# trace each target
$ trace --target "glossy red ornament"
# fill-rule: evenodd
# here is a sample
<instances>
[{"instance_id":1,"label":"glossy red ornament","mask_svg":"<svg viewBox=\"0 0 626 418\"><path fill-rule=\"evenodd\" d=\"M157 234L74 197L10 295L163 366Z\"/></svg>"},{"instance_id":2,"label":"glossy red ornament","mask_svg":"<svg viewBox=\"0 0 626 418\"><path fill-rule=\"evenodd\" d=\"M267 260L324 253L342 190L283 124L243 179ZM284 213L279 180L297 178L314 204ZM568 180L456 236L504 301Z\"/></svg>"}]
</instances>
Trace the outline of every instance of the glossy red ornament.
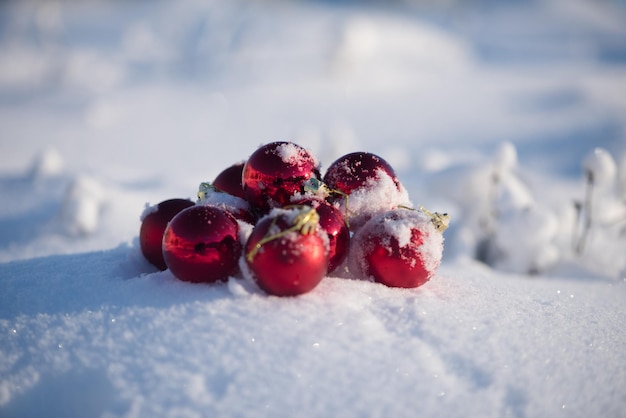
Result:
<instances>
[{"instance_id":1,"label":"glossy red ornament","mask_svg":"<svg viewBox=\"0 0 626 418\"><path fill-rule=\"evenodd\" d=\"M305 209L276 209L260 220L254 228L245 245L246 263L254 279L260 288L269 294L279 296L295 296L308 292L317 286L322 279L326 275L328 263L328 241L325 233L318 224L317 213L311 208Z\"/></svg>"},{"instance_id":2,"label":"glossy red ornament","mask_svg":"<svg viewBox=\"0 0 626 418\"><path fill-rule=\"evenodd\" d=\"M258 148L248 159L244 165L242 176L242 180L244 195L247 201L262 214L266 214L272 208L287 205L294 194L303 192L305 182L312 178L320 179L317 159L306 149L291 142L272 142Z\"/></svg>"},{"instance_id":3,"label":"glossy red ornament","mask_svg":"<svg viewBox=\"0 0 626 418\"><path fill-rule=\"evenodd\" d=\"M212 184L217 189L221 191L243 199L244 199L242 180L242 176L244 164L243 162L232 165L225 169L217 175Z\"/></svg>"},{"instance_id":4,"label":"glossy red ornament","mask_svg":"<svg viewBox=\"0 0 626 418\"><path fill-rule=\"evenodd\" d=\"M318 213L320 227L327 233L329 244L329 256L328 273L332 272L347 258L350 242L350 231L345 221L343 213L336 207L326 201L309 199L296 201L296 205L307 205L313 207Z\"/></svg>"},{"instance_id":5,"label":"glossy red ornament","mask_svg":"<svg viewBox=\"0 0 626 418\"><path fill-rule=\"evenodd\" d=\"M238 239L239 228L236 219L226 211L215 206L196 205L180 212L171 220L165 231L163 241L163 255L167 266L178 279L191 282L213 282L226 279L237 271L239 258L241 254L241 245Z\"/></svg>"},{"instance_id":6,"label":"glossy red ornament","mask_svg":"<svg viewBox=\"0 0 626 418\"><path fill-rule=\"evenodd\" d=\"M351 271L362 276L391 287L413 288L423 285L434 275L441 261L443 249L443 240L442 231L438 229L433 217L439 214L426 214L420 211L405 209L398 209L383 213L371 219L355 234L350 256L350 263Z\"/></svg>"},{"instance_id":7,"label":"glossy red ornament","mask_svg":"<svg viewBox=\"0 0 626 418\"><path fill-rule=\"evenodd\" d=\"M380 174L380 170L392 178L398 189L400 189L400 183L391 165L381 157L371 153L365 152L355 152L344 155L333 162L328 168L324 176L323 181L329 189L339 191L348 195L357 189L368 186L368 182L376 179Z\"/></svg>"},{"instance_id":8,"label":"glossy red ornament","mask_svg":"<svg viewBox=\"0 0 626 418\"><path fill-rule=\"evenodd\" d=\"M162 244L164 232L169 221L182 210L194 205L193 202L187 199L170 199L148 208L146 210L142 216L142 221L139 234L139 242L142 253L149 262L160 270L165 270L167 267L162 252Z\"/></svg>"}]
</instances>

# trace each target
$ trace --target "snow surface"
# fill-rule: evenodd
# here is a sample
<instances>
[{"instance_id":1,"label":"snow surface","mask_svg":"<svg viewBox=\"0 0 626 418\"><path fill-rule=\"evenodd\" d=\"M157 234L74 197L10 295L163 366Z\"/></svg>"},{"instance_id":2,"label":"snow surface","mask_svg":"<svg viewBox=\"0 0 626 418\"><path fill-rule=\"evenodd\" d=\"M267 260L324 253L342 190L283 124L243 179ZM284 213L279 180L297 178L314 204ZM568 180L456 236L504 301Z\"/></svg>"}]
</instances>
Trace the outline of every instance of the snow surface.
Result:
<instances>
[{"instance_id":1,"label":"snow surface","mask_svg":"<svg viewBox=\"0 0 626 418\"><path fill-rule=\"evenodd\" d=\"M0 3L0 340L0 417L168 416L523 417L623 417L626 406L626 10L623 2L607 0L488 1L318 2L314 1L122 2L18 1ZM366 151L380 155L393 166L412 203L452 216L438 275L418 289L393 289L366 281L327 276L313 292L294 298L268 297L248 280L235 279L212 286L179 282L168 271L158 272L141 257L137 240L143 208L171 198L195 198L200 184L252 153L261 143L289 139L311 150L323 168L347 152Z\"/></svg>"}]
</instances>

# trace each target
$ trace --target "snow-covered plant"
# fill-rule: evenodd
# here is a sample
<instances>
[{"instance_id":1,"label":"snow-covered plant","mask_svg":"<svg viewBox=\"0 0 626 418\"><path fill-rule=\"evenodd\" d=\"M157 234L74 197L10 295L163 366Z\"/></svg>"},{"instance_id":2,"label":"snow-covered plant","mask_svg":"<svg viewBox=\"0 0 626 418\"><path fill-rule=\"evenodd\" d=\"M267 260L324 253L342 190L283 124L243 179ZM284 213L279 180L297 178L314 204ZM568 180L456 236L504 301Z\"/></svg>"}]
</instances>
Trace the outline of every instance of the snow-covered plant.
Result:
<instances>
[{"instance_id":1,"label":"snow-covered plant","mask_svg":"<svg viewBox=\"0 0 626 418\"><path fill-rule=\"evenodd\" d=\"M511 142L504 142L499 148L492 159L480 165L463 170L457 170L454 177L445 180L448 186L456 183L457 187L441 187L447 191L447 196L458 203L462 212L460 230L458 238L469 242L469 248L464 248L475 258L498 269L525 274L540 274L559 260L560 254L555 242L558 225L554 214L537 202L529 185L518 166L517 150Z\"/></svg>"},{"instance_id":2,"label":"snow-covered plant","mask_svg":"<svg viewBox=\"0 0 626 418\"><path fill-rule=\"evenodd\" d=\"M578 261L589 268L611 276L617 276L622 272L626 272L626 203L622 194L618 167L612 155L606 149L596 148L584 159L583 164L585 184L585 190L583 199L574 203L577 215L576 223L573 235L573 250Z\"/></svg>"}]
</instances>

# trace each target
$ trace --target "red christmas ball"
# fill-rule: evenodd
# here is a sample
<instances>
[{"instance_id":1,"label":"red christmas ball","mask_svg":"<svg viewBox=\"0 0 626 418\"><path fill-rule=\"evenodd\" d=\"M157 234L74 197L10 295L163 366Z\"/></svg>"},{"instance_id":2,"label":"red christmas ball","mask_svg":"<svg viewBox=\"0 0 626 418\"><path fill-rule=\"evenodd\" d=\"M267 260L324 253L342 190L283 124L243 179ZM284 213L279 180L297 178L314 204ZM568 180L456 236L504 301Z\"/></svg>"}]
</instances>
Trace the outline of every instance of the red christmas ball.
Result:
<instances>
[{"instance_id":1,"label":"red christmas ball","mask_svg":"<svg viewBox=\"0 0 626 418\"><path fill-rule=\"evenodd\" d=\"M312 178L320 179L317 159L306 149L291 142L274 142L262 146L255 151L244 164L242 179L244 196L253 207L263 214L267 213L271 208L283 206L290 203L291 198L295 193L304 193L304 185L306 181Z\"/></svg>"},{"instance_id":2,"label":"red christmas ball","mask_svg":"<svg viewBox=\"0 0 626 418\"><path fill-rule=\"evenodd\" d=\"M299 209L276 209L259 221L251 233L245 246L246 263L254 279L261 289L270 294L278 296L295 296L308 292L317 286L322 279L326 275L328 263L328 240L326 234L319 226L316 211L309 207L303 207Z\"/></svg>"},{"instance_id":3,"label":"red christmas ball","mask_svg":"<svg viewBox=\"0 0 626 418\"><path fill-rule=\"evenodd\" d=\"M225 169L217 175L212 184L217 189L221 191L243 199L244 199L242 180L242 176L244 164L243 162L232 165Z\"/></svg>"},{"instance_id":4,"label":"red christmas ball","mask_svg":"<svg viewBox=\"0 0 626 418\"><path fill-rule=\"evenodd\" d=\"M324 183L332 190L336 190L348 195L356 189L367 187L380 176L381 171L391 177L395 184L400 189L400 183L391 165L381 157L371 153L365 152L353 152L345 155L334 161L328 168L324 176Z\"/></svg>"},{"instance_id":5,"label":"red christmas ball","mask_svg":"<svg viewBox=\"0 0 626 418\"><path fill-rule=\"evenodd\" d=\"M196 205L182 211L171 220L165 231L163 241L163 255L167 266L178 279L191 282L212 282L225 279L236 272L242 247L238 239L239 227L234 217L224 210L214 206Z\"/></svg>"},{"instance_id":6,"label":"red christmas ball","mask_svg":"<svg viewBox=\"0 0 626 418\"><path fill-rule=\"evenodd\" d=\"M351 271L360 275L391 287L413 288L423 285L434 275L441 261L443 249L443 236L430 215L414 210L398 209L383 213L371 219L355 234L350 256L350 263Z\"/></svg>"},{"instance_id":7,"label":"red christmas ball","mask_svg":"<svg viewBox=\"0 0 626 418\"><path fill-rule=\"evenodd\" d=\"M401 184L391 166L383 159L377 155L365 152L355 152L342 157L332 163L325 174L324 181L330 192L329 201L339 206L340 210L349 216L347 222L351 230L355 232L370 219L377 214L402 206L411 207L411 203L406 190Z\"/></svg>"},{"instance_id":8,"label":"red christmas ball","mask_svg":"<svg viewBox=\"0 0 626 418\"><path fill-rule=\"evenodd\" d=\"M320 227L327 233L329 244L329 256L328 273L332 272L347 258L350 242L350 231L345 221L343 213L336 207L326 201L309 199L297 201L296 205L305 205L313 207L318 213Z\"/></svg>"},{"instance_id":9,"label":"red christmas ball","mask_svg":"<svg viewBox=\"0 0 626 418\"><path fill-rule=\"evenodd\" d=\"M149 262L160 270L165 270L167 267L162 252L162 244L164 232L169 221L182 210L194 205L192 201L185 199L170 199L153 206L147 208L142 217L142 221L139 234L140 247L143 255Z\"/></svg>"}]
</instances>

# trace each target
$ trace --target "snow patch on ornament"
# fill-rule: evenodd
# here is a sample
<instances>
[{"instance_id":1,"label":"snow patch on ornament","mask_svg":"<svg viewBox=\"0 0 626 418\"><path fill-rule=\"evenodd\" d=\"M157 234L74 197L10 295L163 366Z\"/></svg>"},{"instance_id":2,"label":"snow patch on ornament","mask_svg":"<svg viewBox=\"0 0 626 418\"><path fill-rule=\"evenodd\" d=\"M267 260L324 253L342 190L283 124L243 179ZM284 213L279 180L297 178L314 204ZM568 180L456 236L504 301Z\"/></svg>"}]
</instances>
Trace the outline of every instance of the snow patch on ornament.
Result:
<instances>
[{"instance_id":1,"label":"snow patch on ornament","mask_svg":"<svg viewBox=\"0 0 626 418\"><path fill-rule=\"evenodd\" d=\"M277 146L274 151L281 159L285 163L289 165L297 166L301 165L302 161L312 161L315 167L319 168L319 163L315 157L309 151L302 147L294 143L290 142L286 142Z\"/></svg>"},{"instance_id":2,"label":"snow patch on ornament","mask_svg":"<svg viewBox=\"0 0 626 418\"><path fill-rule=\"evenodd\" d=\"M443 234L439 232L431 220L427 221L423 220L415 227L422 231L422 241L419 247L419 252L422 262L427 270L433 272L438 268L441 262L443 251L443 245L444 241Z\"/></svg>"},{"instance_id":3,"label":"snow patch on ornament","mask_svg":"<svg viewBox=\"0 0 626 418\"><path fill-rule=\"evenodd\" d=\"M380 213L403 206L408 207L413 206L408 193L402 184L398 182L383 170L377 170L377 175L369 180L361 187L352 191L347 199L339 199L339 209L344 213L348 212L348 220L350 224L350 228L353 230L361 226L371 218Z\"/></svg>"},{"instance_id":4,"label":"snow patch on ornament","mask_svg":"<svg viewBox=\"0 0 626 418\"><path fill-rule=\"evenodd\" d=\"M247 211L250 210L249 202L241 198L215 189L211 186L203 186L209 183L203 183L199 186L201 190L198 193L198 199L197 204L204 205L210 205L225 208L230 208Z\"/></svg>"},{"instance_id":5,"label":"snow patch on ornament","mask_svg":"<svg viewBox=\"0 0 626 418\"><path fill-rule=\"evenodd\" d=\"M384 220L382 225L385 233L397 240L400 249L414 247L417 251L423 264L428 271L433 271L438 268L441 261L443 250L443 234L438 231L431 217L420 211L408 210L401 210L394 212L398 215L393 217L383 216ZM417 243L413 239L413 230L418 230L421 234L421 238Z\"/></svg>"},{"instance_id":6,"label":"snow patch on ornament","mask_svg":"<svg viewBox=\"0 0 626 418\"><path fill-rule=\"evenodd\" d=\"M350 176L354 175L356 170L354 170L351 163L349 159L342 159L344 160L339 160L335 163L337 168L337 172L342 172L347 175ZM357 167L361 166L363 162L358 161L353 163L355 167Z\"/></svg>"}]
</instances>

